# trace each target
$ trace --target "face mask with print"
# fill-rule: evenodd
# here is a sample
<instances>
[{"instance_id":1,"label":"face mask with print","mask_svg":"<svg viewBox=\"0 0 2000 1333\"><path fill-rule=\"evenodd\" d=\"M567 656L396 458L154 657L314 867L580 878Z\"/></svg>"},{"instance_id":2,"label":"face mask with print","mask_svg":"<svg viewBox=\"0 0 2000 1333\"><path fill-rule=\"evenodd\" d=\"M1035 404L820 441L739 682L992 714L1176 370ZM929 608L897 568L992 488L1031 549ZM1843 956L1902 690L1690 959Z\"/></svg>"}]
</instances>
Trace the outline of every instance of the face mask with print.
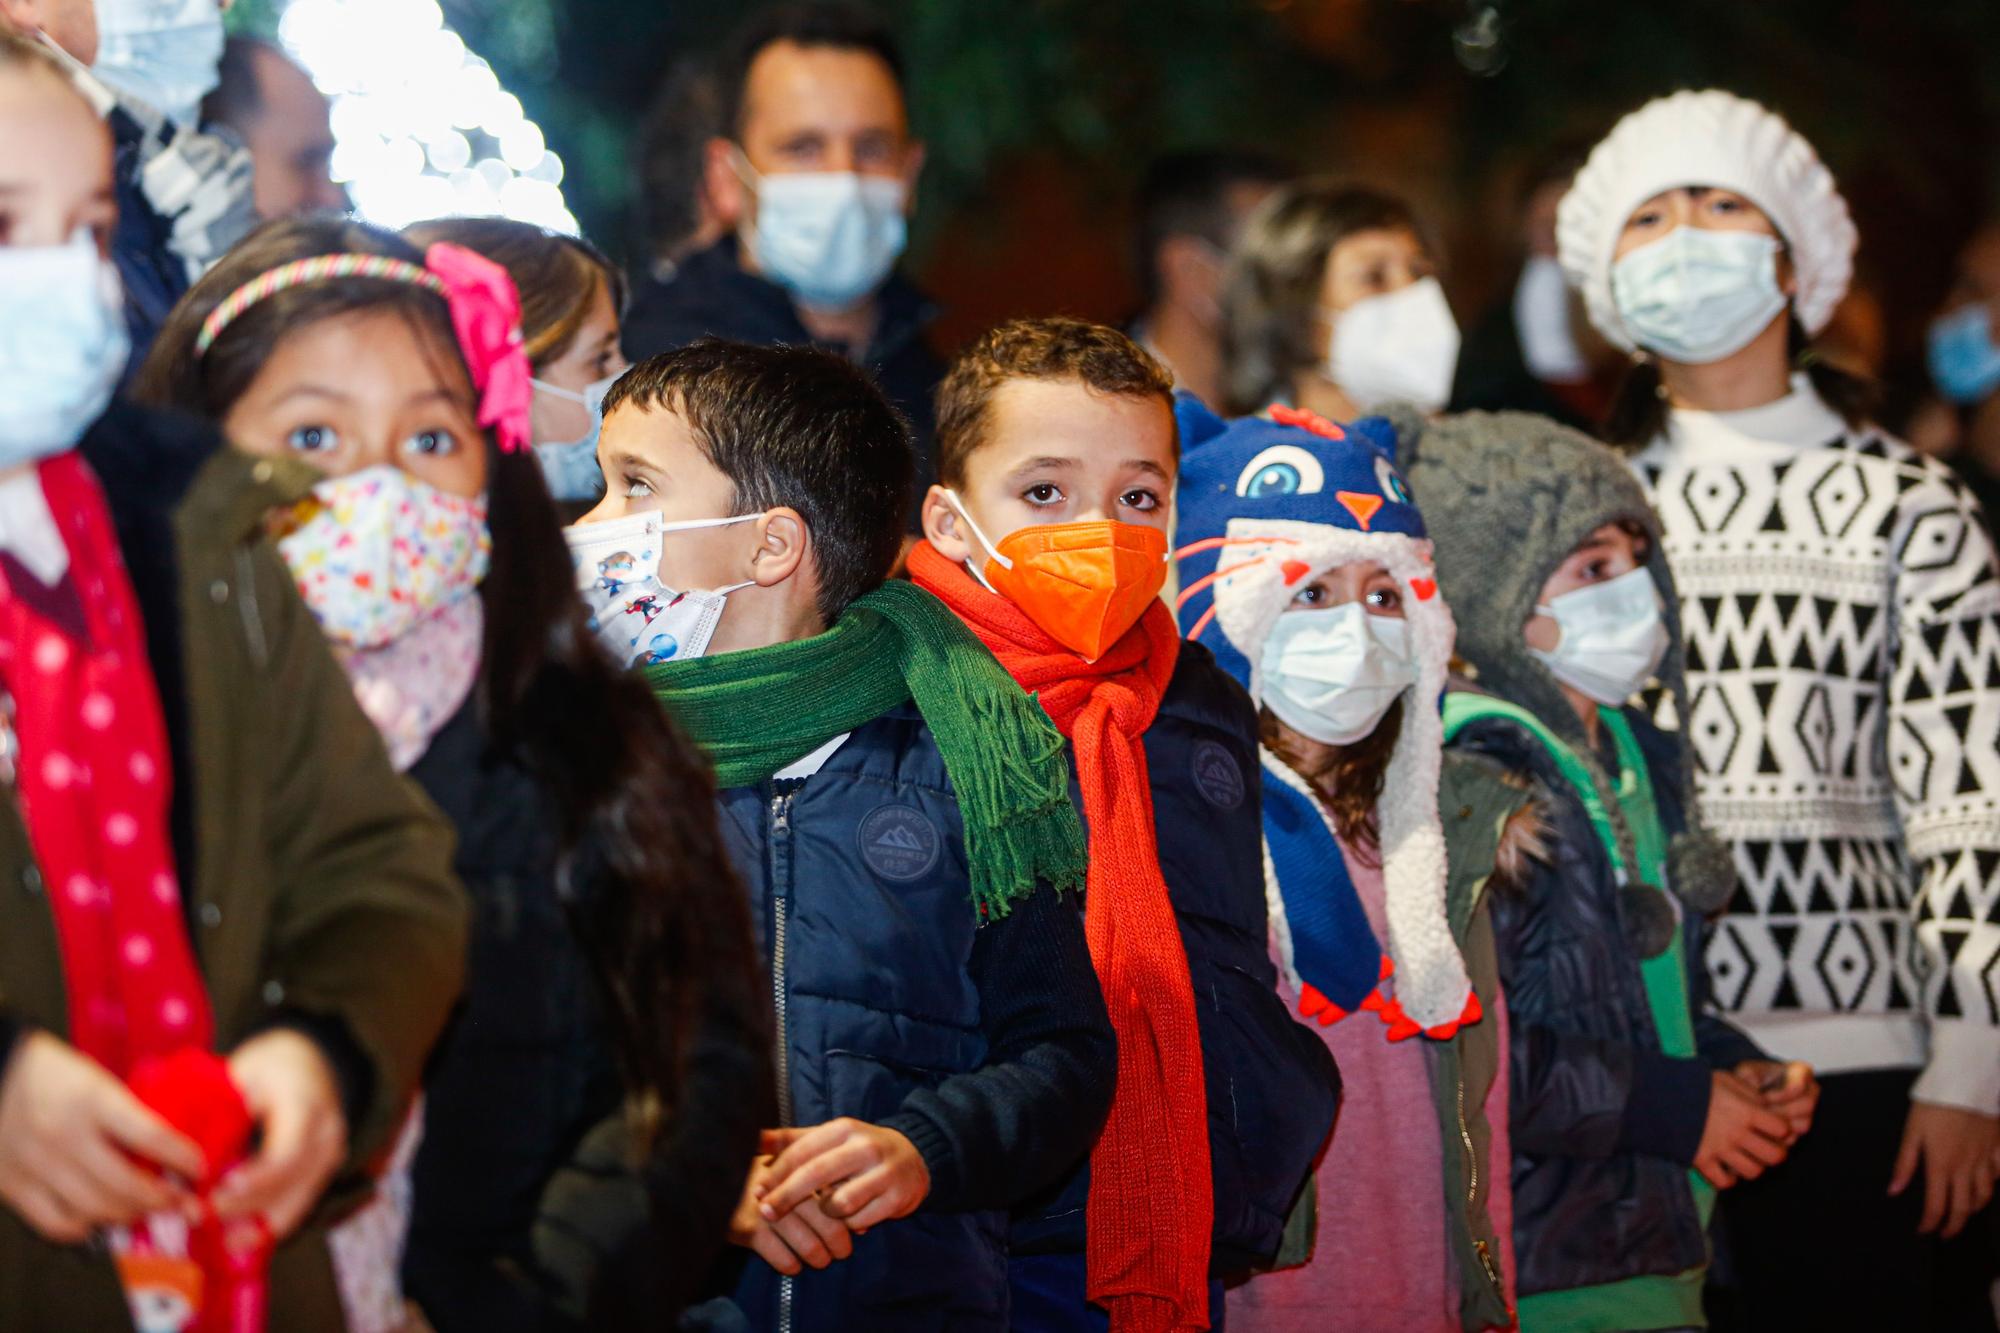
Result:
<instances>
[{"instance_id":1,"label":"face mask with print","mask_svg":"<svg viewBox=\"0 0 2000 1333\"><path fill-rule=\"evenodd\" d=\"M590 626L612 659L622 666L649 666L704 656L730 593L752 585L747 581L712 590L676 590L661 581L662 535L672 532L728 526L762 518L762 512L718 519L666 522L656 513L648 512L596 523L576 524L564 529L579 589L590 615Z\"/></svg>"},{"instance_id":2,"label":"face mask with print","mask_svg":"<svg viewBox=\"0 0 2000 1333\"><path fill-rule=\"evenodd\" d=\"M1789 304L1777 278L1778 239L1760 233L1681 226L1619 259L1612 269L1612 294L1622 322L1640 347L1679 364L1708 364L1730 356L1752 342Z\"/></svg>"},{"instance_id":3,"label":"face mask with print","mask_svg":"<svg viewBox=\"0 0 2000 1333\"><path fill-rule=\"evenodd\" d=\"M222 9L216 0L95 0L99 32L99 49L91 70L116 92L166 114L178 127L193 128L198 124L200 102L217 86L225 39Z\"/></svg>"},{"instance_id":4,"label":"face mask with print","mask_svg":"<svg viewBox=\"0 0 2000 1333\"><path fill-rule=\"evenodd\" d=\"M74 446L107 405L127 361L129 349L119 277L87 234L80 232L65 245L44 247L0 247L0 468L9 468L58 454Z\"/></svg>"},{"instance_id":5,"label":"face mask with print","mask_svg":"<svg viewBox=\"0 0 2000 1333\"><path fill-rule=\"evenodd\" d=\"M1927 361L1929 372L1941 395L1953 404L1975 405L2000 389L2000 350L1993 341L1991 309L1986 302L1975 302L1936 319L1927 333Z\"/></svg>"},{"instance_id":6,"label":"face mask with print","mask_svg":"<svg viewBox=\"0 0 2000 1333\"><path fill-rule=\"evenodd\" d=\"M1625 703L1647 682L1666 654L1670 641L1658 590L1649 570L1642 566L1616 578L1568 592L1535 609L1557 621L1562 636L1553 652L1530 648L1532 655L1544 662L1558 679L1601 705L1616 707Z\"/></svg>"},{"instance_id":7,"label":"face mask with print","mask_svg":"<svg viewBox=\"0 0 2000 1333\"><path fill-rule=\"evenodd\" d=\"M378 649L477 589L490 566L491 544L486 496L464 497L448 494L391 465L378 465L318 483L313 492L319 507L304 523L278 541L278 550L328 639L353 649Z\"/></svg>"},{"instance_id":8,"label":"face mask with print","mask_svg":"<svg viewBox=\"0 0 2000 1333\"><path fill-rule=\"evenodd\" d=\"M1327 609L1287 612L1279 616L1265 642L1260 659L1261 700L1281 722L1302 735L1325 744L1348 745L1370 735L1403 692L1415 683L1416 672L1410 658L1407 621L1369 613L1360 601Z\"/></svg>"},{"instance_id":9,"label":"face mask with print","mask_svg":"<svg viewBox=\"0 0 2000 1333\"><path fill-rule=\"evenodd\" d=\"M559 501L584 501L598 499L604 493L604 482L596 456L602 421L602 402L619 375L612 375L593 382L578 392L537 379L531 380L534 390L581 404L590 415L590 427L584 436L575 441L538 443L533 446L535 454L553 498Z\"/></svg>"},{"instance_id":10,"label":"face mask with print","mask_svg":"<svg viewBox=\"0 0 2000 1333\"><path fill-rule=\"evenodd\" d=\"M902 179L847 172L757 173L738 150L737 169L756 195L756 221L746 238L762 272L808 306L838 311L855 305L880 286L903 251L907 237L907 191Z\"/></svg>"},{"instance_id":11,"label":"face mask with print","mask_svg":"<svg viewBox=\"0 0 2000 1333\"><path fill-rule=\"evenodd\" d=\"M1424 278L1393 292L1360 300L1342 312L1326 314L1334 329L1324 373L1366 412L1393 402L1408 402L1426 411L1440 410L1448 400L1460 349L1460 333L1441 286L1435 278Z\"/></svg>"}]
</instances>

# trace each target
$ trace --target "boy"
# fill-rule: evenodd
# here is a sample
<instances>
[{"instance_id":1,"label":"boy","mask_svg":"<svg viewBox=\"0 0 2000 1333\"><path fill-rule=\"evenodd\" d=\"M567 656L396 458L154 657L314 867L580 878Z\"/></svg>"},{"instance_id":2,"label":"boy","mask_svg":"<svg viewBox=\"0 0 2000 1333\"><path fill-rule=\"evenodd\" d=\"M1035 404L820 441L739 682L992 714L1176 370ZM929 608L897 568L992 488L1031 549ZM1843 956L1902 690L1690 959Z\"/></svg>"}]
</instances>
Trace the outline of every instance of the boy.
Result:
<instances>
[{"instance_id":1,"label":"boy","mask_svg":"<svg viewBox=\"0 0 2000 1333\"><path fill-rule=\"evenodd\" d=\"M1610 451L1574 431L1530 414L1466 414L1423 430L1408 477L1434 537L1440 588L1457 613L1459 656L1477 671L1478 689L1457 688L1445 699L1446 730L1456 748L1485 755L1534 781L1550 830L1550 853L1518 892L1491 899L1510 1028L1512 1154L1520 1326L1525 1330L1647 1330L1704 1326L1701 1294L1714 1192L1775 1166L1810 1123L1817 1091L1808 1066L1778 1064L1707 1008L1702 958L1703 920L1734 888L1729 859L1697 823L1680 746L1625 703L1654 679L1687 708L1672 585L1660 553L1657 521L1632 476Z\"/></svg>"},{"instance_id":2,"label":"boy","mask_svg":"<svg viewBox=\"0 0 2000 1333\"><path fill-rule=\"evenodd\" d=\"M1039 701L1068 739L1092 851L1084 910L1086 930L1119 1041L1118 1087L1106 1128L1083 1169L1015 1220L1011 1269L1016 1327L1044 1330L1103 1328L1128 1329L1198 1329L1220 1316L1218 1279L1272 1260L1292 1204L1333 1122L1339 1079L1324 1045L1289 1017L1268 952L1255 713L1246 694L1201 647L1184 643L1159 593L1167 571L1167 528L1179 454L1170 373L1122 333L1073 319L1009 323L979 339L950 369L938 392L939 478L924 502L926 540L910 554L911 577L946 601Z\"/></svg>"},{"instance_id":3,"label":"boy","mask_svg":"<svg viewBox=\"0 0 2000 1333\"><path fill-rule=\"evenodd\" d=\"M1052 728L979 644L932 596L885 579L897 555L912 461L906 427L864 373L829 353L705 340L638 365L607 393L599 454L609 493L571 536L586 581L601 557L649 540L659 566L621 594L662 598L678 647L648 674L670 712L716 764L723 838L747 887L772 977L781 1114L748 1181L731 1239L746 1251L725 1276L731 1294L692 1316L688 1326L817 1330L905 1327L999 1330L1007 1327L1003 1210L1074 1162L1103 1122L1116 1051L1081 929L1055 891L1082 884L1083 850Z\"/></svg>"}]
</instances>

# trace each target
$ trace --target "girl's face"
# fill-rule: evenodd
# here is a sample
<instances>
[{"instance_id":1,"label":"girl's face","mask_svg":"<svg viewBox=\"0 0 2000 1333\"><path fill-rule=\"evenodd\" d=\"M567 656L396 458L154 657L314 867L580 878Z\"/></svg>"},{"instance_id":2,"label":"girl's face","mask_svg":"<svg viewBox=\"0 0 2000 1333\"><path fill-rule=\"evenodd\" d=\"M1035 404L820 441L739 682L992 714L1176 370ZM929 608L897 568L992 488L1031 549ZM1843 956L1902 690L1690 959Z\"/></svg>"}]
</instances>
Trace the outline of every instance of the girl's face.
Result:
<instances>
[{"instance_id":1,"label":"girl's face","mask_svg":"<svg viewBox=\"0 0 2000 1333\"><path fill-rule=\"evenodd\" d=\"M1298 591L1285 609L1286 613L1328 609L1360 601L1370 615L1399 619L1406 618L1400 587L1382 564L1374 561L1354 561L1325 571Z\"/></svg>"},{"instance_id":2,"label":"girl's face","mask_svg":"<svg viewBox=\"0 0 2000 1333\"><path fill-rule=\"evenodd\" d=\"M1614 255L1614 261L1683 225L1710 230L1743 231L1779 238L1779 232L1766 214L1749 200L1731 191L1711 187L1691 186L1673 188L1649 199L1634 210L1621 233Z\"/></svg>"},{"instance_id":3,"label":"girl's face","mask_svg":"<svg viewBox=\"0 0 2000 1333\"><path fill-rule=\"evenodd\" d=\"M0 205L0 247L38 247L62 245L81 227L95 238L100 254L107 253L118 215L112 180L112 145L108 128L58 75L42 68L13 66L0 71Z\"/></svg>"},{"instance_id":4,"label":"girl's face","mask_svg":"<svg viewBox=\"0 0 2000 1333\"><path fill-rule=\"evenodd\" d=\"M629 367L619 348L620 326L608 284L600 279L576 334L562 354L536 367L534 377L554 386L579 392L598 381L621 373ZM532 411L532 438L538 442L562 443L582 439L591 430L591 413L583 403L540 392L534 396Z\"/></svg>"},{"instance_id":5,"label":"girl's face","mask_svg":"<svg viewBox=\"0 0 2000 1333\"><path fill-rule=\"evenodd\" d=\"M1546 581L1538 598L1538 606L1548 606L1558 596L1623 576L1644 565L1648 556L1647 537L1615 522L1597 528L1578 545ZM1523 634L1528 646L1548 653L1555 650L1561 639L1560 627L1554 618L1538 611L1527 622Z\"/></svg>"},{"instance_id":6,"label":"girl's face","mask_svg":"<svg viewBox=\"0 0 2000 1333\"><path fill-rule=\"evenodd\" d=\"M1330 250L1323 272L1318 301L1320 317L1326 325L1327 341L1322 342L1323 351L1330 341L1332 320L1363 299L1390 294L1436 273L1436 266L1415 233L1401 227L1356 232L1343 238Z\"/></svg>"},{"instance_id":7,"label":"girl's face","mask_svg":"<svg viewBox=\"0 0 2000 1333\"><path fill-rule=\"evenodd\" d=\"M284 336L256 377L223 418L224 434L239 447L254 454L295 456L336 478L385 463L447 493L472 498L486 489L487 457L470 384L455 350L441 346L394 309L364 310L318 320Z\"/></svg>"}]
</instances>

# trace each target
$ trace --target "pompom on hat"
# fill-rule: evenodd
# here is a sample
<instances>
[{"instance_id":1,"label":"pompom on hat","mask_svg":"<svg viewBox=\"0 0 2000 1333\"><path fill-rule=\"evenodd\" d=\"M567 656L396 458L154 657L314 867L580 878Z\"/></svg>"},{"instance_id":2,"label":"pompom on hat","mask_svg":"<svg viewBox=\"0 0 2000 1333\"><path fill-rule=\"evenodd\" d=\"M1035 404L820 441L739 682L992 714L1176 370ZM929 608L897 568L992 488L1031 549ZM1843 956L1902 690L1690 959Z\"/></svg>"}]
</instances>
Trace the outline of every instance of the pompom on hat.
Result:
<instances>
[{"instance_id":1,"label":"pompom on hat","mask_svg":"<svg viewBox=\"0 0 2000 1333\"><path fill-rule=\"evenodd\" d=\"M1831 173L1808 142L1781 117L1757 103L1720 90L1682 91L1654 100L1624 117L1592 152L1558 207L1558 256L1570 284L1582 291L1593 326L1609 341L1628 353L1640 350L1616 309L1611 282L1614 251L1628 218L1646 200L1678 186L1704 186L1729 190L1751 201L1768 216L1789 248L1796 285L1791 307L1809 335L1823 329L1848 289L1858 234Z\"/></svg>"}]
</instances>

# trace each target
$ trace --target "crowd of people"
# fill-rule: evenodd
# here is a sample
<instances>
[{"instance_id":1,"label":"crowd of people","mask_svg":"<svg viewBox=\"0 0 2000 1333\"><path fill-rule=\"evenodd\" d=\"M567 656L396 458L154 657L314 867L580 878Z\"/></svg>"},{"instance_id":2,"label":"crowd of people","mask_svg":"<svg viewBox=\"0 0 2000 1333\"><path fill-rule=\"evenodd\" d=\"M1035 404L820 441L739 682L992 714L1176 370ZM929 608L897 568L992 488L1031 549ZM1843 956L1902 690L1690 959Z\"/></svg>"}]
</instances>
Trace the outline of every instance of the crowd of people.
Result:
<instances>
[{"instance_id":1,"label":"crowd of people","mask_svg":"<svg viewBox=\"0 0 2000 1333\"><path fill-rule=\"evenodd\" d=\"M924 163L891 30L842 4L759 8L720 55L673 70L645 136L648 252L630 276L588 241L497 218L438 218L393 233L345 215L323 97L278 48L224 35L218 0L0 0L0 1329L218 1333L622 1329L1244 1333L1995 1328L2000 1158L2000 579L1983 503L2000 477L2000 232L1980 232L1928 337L1935 400L1895 439L1836 329L1859 238L1831 171L1778 111L1715 88L1652 99L1527 182L1518 280L1464 337L1440 281L1435 222L1395 195L1231 148L1162 157L1135 206L1144 307L1124 331L1054 312L1005 322L940 361L900 258Z\"/></svg>"}]
</instances>

